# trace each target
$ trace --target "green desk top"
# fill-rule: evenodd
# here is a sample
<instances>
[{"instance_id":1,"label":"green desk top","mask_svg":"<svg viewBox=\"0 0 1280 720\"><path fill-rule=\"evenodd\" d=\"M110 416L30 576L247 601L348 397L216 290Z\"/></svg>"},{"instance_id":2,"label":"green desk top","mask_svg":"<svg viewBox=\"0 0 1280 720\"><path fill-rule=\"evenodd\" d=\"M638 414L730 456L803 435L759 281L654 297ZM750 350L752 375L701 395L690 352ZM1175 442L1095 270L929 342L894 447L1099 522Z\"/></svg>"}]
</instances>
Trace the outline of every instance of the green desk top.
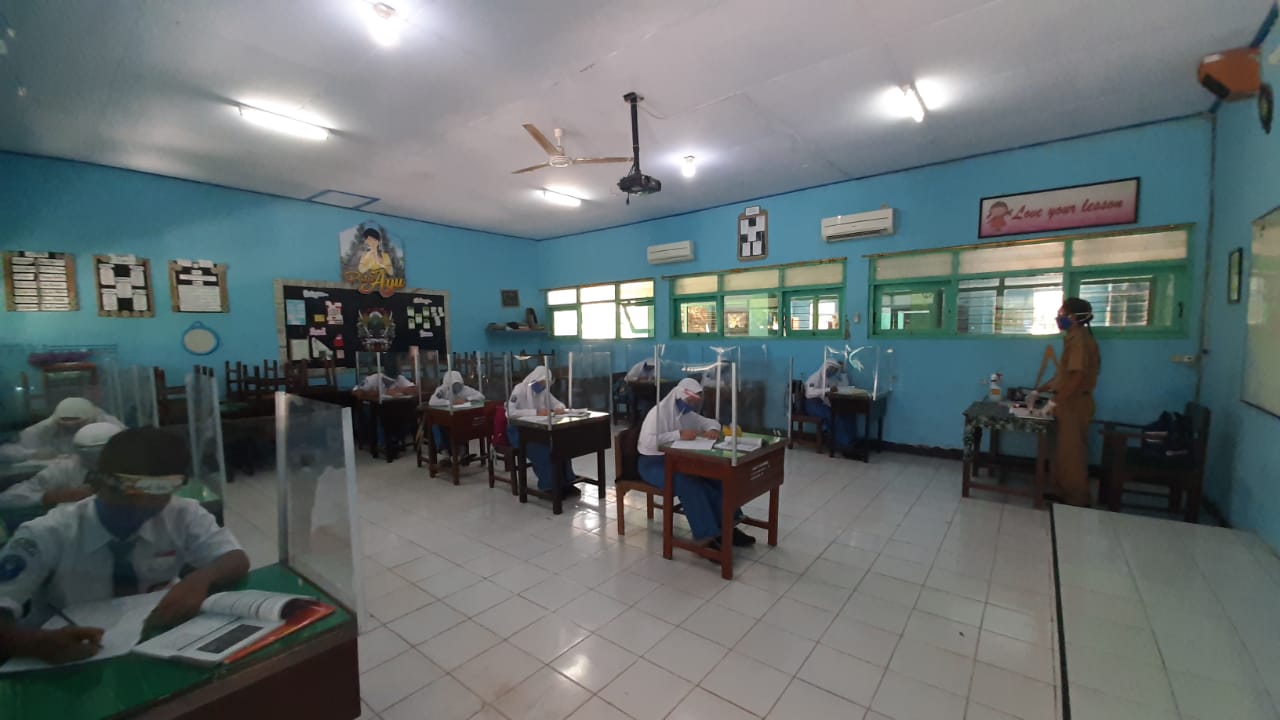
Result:
<instances>
[{"instance_id":1,"label":"green desk top","mask_svg":"<svg viewBox=\"0 0 1280 720\"><path fill-rule=\"evenodd\" d=\"M208 668L134 655L130 655L68 667L0 676L0 717L27 720L96 720L157 702L235 673L240 670L277 655L347 623L354 623L353 616L338 606L333 614L233 664ZM337 606L334 600L287 568L278 564L252 571L243 583L235 589L253 589L303 595L320 599Z\"/></svg>"},{"instance_id":2,"label":"green desk top","mask_svg":"<svg viewBox=\"0 0 1280 720\"><path fill-rule=\"evenodd\" d=\"M661 448L665 451L670 451L700 455L728 460L732 460L734 456L733 451L717 449L705 450L675 449L668 445ZM748 451L740 449L737 454L739 458L768 448L774 444L783 442L783 438L760 434L743 432L738 437L743 438L758 438L762 440L760 449Z\"/></svg>"}]
</instances>

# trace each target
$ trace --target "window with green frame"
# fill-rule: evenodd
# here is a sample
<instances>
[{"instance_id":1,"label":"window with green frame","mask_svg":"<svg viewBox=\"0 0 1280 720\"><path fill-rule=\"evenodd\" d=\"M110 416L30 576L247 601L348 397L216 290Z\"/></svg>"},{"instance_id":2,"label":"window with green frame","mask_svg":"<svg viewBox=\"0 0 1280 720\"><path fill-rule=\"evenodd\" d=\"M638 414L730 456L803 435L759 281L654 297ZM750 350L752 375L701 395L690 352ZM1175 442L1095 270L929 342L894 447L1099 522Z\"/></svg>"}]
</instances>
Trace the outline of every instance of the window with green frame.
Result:
<instances>
[{"instance_id":1,"label":"window with green frame","mask_svg":"<svg viewBox=\"0 0 1280 720\"><path fill-rule=\"evenodd\" d=\"M672 277L673 335L677 337L742 337L757 338L842 336L845 266L843 258L823 261Z\"/></svg>"},{"instance_id":2,"label":"window with green frame","mask_svg":"<svg viewBox=\"0 0 1280 720\"><path fill-rule=\"evenodd\" d=\"M1190 225L1043 239L875 256L871 260L872 335L883 336L1031 336L1058 333L1055 318L1064 296L1077 296L1089 301L1094 309L1093 326L1103 334L1149 335L1178 335L1185 332L1184 315L1189 284L1188 249Z\"/></svg>"},{"instance_id":3,"label":"window with green frame","mask_svg":"<svg viewBox=\"0 0 1280 720\"><path fill-rule=\"evenodd\" d=\"M654 334L654 293L655 281L651 279L637 280L546 290L546 299L552 335L558 337L597 340L652 338Z\"/></svg>"}]
</instances>

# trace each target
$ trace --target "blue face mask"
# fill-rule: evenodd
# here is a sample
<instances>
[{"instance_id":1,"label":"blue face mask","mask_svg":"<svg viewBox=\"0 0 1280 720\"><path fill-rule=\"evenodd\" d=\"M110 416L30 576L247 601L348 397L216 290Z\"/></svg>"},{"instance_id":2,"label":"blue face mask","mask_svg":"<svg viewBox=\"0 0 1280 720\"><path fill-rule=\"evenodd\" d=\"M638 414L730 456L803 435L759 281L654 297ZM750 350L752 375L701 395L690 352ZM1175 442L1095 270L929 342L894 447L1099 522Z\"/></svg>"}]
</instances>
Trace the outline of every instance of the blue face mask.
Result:
<instances>
[{"instance_id":1,"label":"blue face mask","mask_svg":"<svg viewBox=\"0 0 1280 720\"><path fill-rule=\"evenodd\" d=\"M98 496L95 500L95 505L99 519L108 532L119 539L126 539L133 536L141 526L149 519L159 513L161 508L150 508L124 504L114 504L105 502Z\"/></svg>"},{"instance_id":2,"label":"blue face mask","mask_svg":"<svg viewBox=\"0 0 1280 720\"><path fill-rule=\"evenodd\" d=\"M460 383L452 383L451 390L454 395L457 396L462 394L464 389L464 384L459 382Z\"/></svg>"},{"instance_id":3,"label":"blue face mask","mask_svg":"<svg viewBox=\"0 0 1280 720\"><path fill-rule=\"evenodd\" d=\"M534 382L531 387L534 393L540 394L546 390L546 383L542 381Z\"/></svg>"},{"instance_id":4,"label":"blue face mask","mask_svg":"<svg viewBox=\"0 0 1280 720\"><path fill-rule=\"evenodd\" d=\"M675 402L675 404L679 414L684 414L692 412L696 412L700 409L692 405L683 400L678 398Z\"/></svg>"},{"instance_id":5,"label":"blue face mask","mask_svg":"<svg viewBox=\"0 0 1280 720\"><path fill-rule=\"evenodd\" d=\"M1057 325L1060 330L1065 331L1070 330L1073 326L1073 322L1069 316L1057 316L1056 321Z\"/></svg>"}]
</instances>

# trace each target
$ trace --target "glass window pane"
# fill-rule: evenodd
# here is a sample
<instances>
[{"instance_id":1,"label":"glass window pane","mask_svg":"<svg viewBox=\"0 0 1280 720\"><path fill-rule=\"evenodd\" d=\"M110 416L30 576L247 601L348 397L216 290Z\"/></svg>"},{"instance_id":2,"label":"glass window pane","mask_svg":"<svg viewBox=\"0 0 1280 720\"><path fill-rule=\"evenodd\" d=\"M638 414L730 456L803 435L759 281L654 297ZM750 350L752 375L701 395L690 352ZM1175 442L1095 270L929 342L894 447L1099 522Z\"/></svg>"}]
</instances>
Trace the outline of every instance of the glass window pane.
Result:
<instances>
[{"instance_id":1,"label":"glass window pane","mask_svg":"<svg viewBox=\"0 0 1280 720\"><path fill-rule=\"evenodd\" d=\"M1046 242L1034 244L964 250L959 253L959 273L964 274L981 274L1001 272L1011 272L1047 268L1061 268L1064 264L1064 254L1065 242Z\"/></svg>"},{"instance_id":2,"label":"glass window pane","mask_svg":"<svg viewBox=\"0 0 1280 720\"><path fill-rule=\"evenodd\" d=\"M1003 278L1002 281L1006 287L1030 286L1037 285L1055 285L1060 287L1063 282L1063 273L1046 273L1042 274Z\"/></svg>"},{"instance_id":3,"label":"glass window pane","mask_svg":"<svg viewBox=\"0 0 1280 720\"><path fill-rule=\"evenodd\" d=\"M615 300L616 285L611 284L604 285L588 286L580 288L580 301L583 303Z\"/></svg>"},{"instance_id":4,"label":"glass window pane","mask_svg":"<svg viewBox=\"0 0 1280 720\"><path fill-rule=\"evenodd\" d=\"M834 263L827 263L785 268L783 282L785 286L790 287L821 285L838 285L843 283L843 263Z\"/></svg>"},{"instance_id":5,"label":"glass window pane","mask_svg":"<svg viewBox=\"0 0 1280 720\"><path fill-rule=\"evenodd\" d=\"M689 301L679 303L680 324L680 332L684 334L705 333L714 333L718 331L717 308L715 301Z\"/></svg>"},{"instance_id":6,"label":"glass window pane","mask_svg":"<svg viewBox=\"0 0 1280 720\"><path fill-rule=\"evenodd\" d=\"M1111 264L1158 261L1179 260L1187 258L1187 231L1183 229L1167 231L1099 237L1072 241L1072 265L1076 267Z\"/></svg>"},{"instance_id":7,"label":"glass window pane","mask_svg":"<svg viewBox=\"0 0 1280 720\"><path fill-rule=\"evenodd\" d=\"M554 336L576 336L578 332L578 313L576 308L565 310L555 310L552 314L552 330Z\"/></svg>"},{"instance_id":8,"label":"glass window pane","mask_svg":"<svg viewBox=\"0 0 1280 720\"><path fill-rule=\"evenodd\" d=\"M839 329L840 318L839 299L837 295L816 295L793 296L789 300L790 331L819 331Z\"/></svg>"},{"instance_id":9,"label":"glass window pane","mask_svg":"<svg viewBox=\"0 0 1280 720\"><path fill-rule=\"evenodd\" d=\"M777 334L779 330L778 307L778 296L771 292L751 295L726 296L724 300L724 335L729 336L767 337Z\"/></svg>"},{"instance_id":10,"label":"glass window pane","mask_svg":"<svg viewBox=\"0 0 1280 720\"><path fill-rule=\"evenodd\" d=\"M624 339L653 337L654 320L654 305L646 303L647 304L624 304L619 306L620 337Z\"/></svg>"},{"instance_id":11,"label":"glass window pane","mask_svg":"<svg viewBox=\"0 0 1280 720\"><path fill-rule=\"evenodd\" d=\"M957 294L957 330L958 334L983 335L995 334L995 321L997 309L998 291L993 289L962 290ZM998 285L998 279L993 281Z\"/></svg>"},{"instance_id":12,"label":"glass window pane","mask_svg":"<svg viewBox=\"0 0 1280 720\"><path fill-rule=\"evenodd\" d=\"M718 291L718 275L697 276L676 278L673 284L673 294L678 295L713 293Z\"/></svg>"},{"instance_id":13,"label":"glass window pane","mask_svg":"<svg viewBox=\"0 0 1280 720\"><path fill-rule=\"evenodd\" d=\"M822 330L832 330L839 329L840 325L840 315L838 296L823 296L818 299L817 306L818 328Z\"/></svg>"},{"instance_id":14,"label":"glass window pane","mask_svg":"<svg viewBox=\"0 0 1280 720\"><path fill-rule=\"evenodd\" d=\"M641 299L654 297L654 280L643 280L633 282L623 283L619 285L619 299L625 300L632 299Z\"/></svg>"},{"instance_id":15,"label":"glass window pane","mask_svg":"<svg viewBox=\"0 0 1280 720\"><path fill-rule=\"evenodd\" d=\"M575 304L577 301L577 288L565 288L563 289L551 290L547 291L547 304L550 306L570 304Z\"/></svg>"},{"instance_id":16,"label":"glass window pane","mask_svg":"<svg viewBox=\"0 0 1280 720\"><path fill-rule=\"evenodd\" d=\"M776 288L778 284L778 271L774 269L737 273L729 273L723 276L723 291L734 291L764 289Z\"/></svg>"},{"instance_id":17,"label":"glass window pane","mask_svg":"<svg viewBox=\"0 0 1280 720\"><path fill-rule=\"evenodd\" d=\"M1018 334L1047 335L1059 332L1056 323L1057 310L1061 307L1063 296L1062 287L1051 287L1025 288L1011 288L1004 291L1002 306L1000 310L1000 333L1005 334Z\"/></svg>"},{"instance_id":18,"label":"glass window pane","mask_svg":"<svg viewBox=\"0 0 1280 720\"><path fill-rule=\"evenodd\" d=\"M1152 299L1155 285L1153 277L1135 277L1131 278L1111 278L1096 280L1082 281L1079 289L1080 297L1091 303L1094 312L1093 327L1145 327L1152 324Z\"/></svg>"},{"instance_id":19,"label":"glass window pane","mask_svg":"<svg viewBox=\"0 0 1280 720\"><path fill-rule=\"evenodd\" d=\"M881 280L893 280L922 277L933 277L950 275L952 271L952 253L948 252L926 253L876 258L875 263L875 278Z\"/></svg>"},{"instance_id":20,"label":"glass window pane","mask_svg":"<svg viewBox=\"0 0 1280 720\"><path fill-rule=\"evenodd\" d=\"M916 331L941 329L944 309L943 290L940 288L932 291L888 290L880 292L879 305L878 329L882 331Z\"/></svg>"},{"instance_id":21,"label":"glass window pane","mask_svg":"<svg viewBox=\"0 0 1280 720\"><path fill-rule=\"evenodd\" d=\"M585 304L581 306L581 339L616 339L617 328L616 321L616 303L610 302Z\"/></svg>"}]
</instances>

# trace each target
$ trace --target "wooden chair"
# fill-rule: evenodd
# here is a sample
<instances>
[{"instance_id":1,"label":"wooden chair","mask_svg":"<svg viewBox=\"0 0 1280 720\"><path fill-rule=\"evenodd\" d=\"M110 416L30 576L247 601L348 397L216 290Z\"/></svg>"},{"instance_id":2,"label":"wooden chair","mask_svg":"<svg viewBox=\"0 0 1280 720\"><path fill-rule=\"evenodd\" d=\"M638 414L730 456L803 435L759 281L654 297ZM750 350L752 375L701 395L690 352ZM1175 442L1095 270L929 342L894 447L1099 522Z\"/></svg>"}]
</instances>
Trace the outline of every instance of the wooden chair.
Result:
<instances>
[{"instance_id":1,"label":"wooden chair","mask_svg":"<svg viewBox=\"0 0 1280 720\"><path fill-rule=\"evenodd\" d=\"M634 411L631 407L633 400L626 379L626 372L614 372L611 377L610 391L612 395L613 417L615 421L628 417Z\"/></svg>"},{"instance_id":2,"label":"wooden chair","mask_svg":"<svg viewBox=\"0 0 1280 720\"><path fill-rule=\"evenodd\" d=\"M625 535L624 501L627 494L632 491L645 493L646 497L646 515L649 520L654 519L655 509L661 510L665 507L661 504L663 490L644 481L640 476L638 470L638 442L641 424L635 424L615 434L614 441L615 476L615 496L617 516L617 527L619 535ZM676 511L681 511L678 505Z\"/></svg>"},{"instance_id":3,"label":"wooden chair","mask_svg":"<svg viewBox=\"0 0 1280 720\"><path fill-rule=\"evenodd\" d=\"M1143 439L1152 440L1153 434L1141 426L1104 421L1102 432L1103 438L1102 477L1100 487L1100 499L1112 511L1120 511L1124 493L1152 495L1134 488L1133 484L1152 485L1167 488L1168 510L1173 515L1182 509L1184 521L1195 523L1198 519L1209 438L1211 414L1208 408L1196 403L1188 403L1184 411L1189 427L1189 446L1184 454L1170 456L1154 453L1141 447Z\"/></svg>"},{"instance_id":4,"label":"wooden chair","mask_svg":"<svg viewBox=\"0 0 1280 720\"><path fill-rule=\"evenodd\" d=\"M815 451L820 454L825 440L825 429L826 421L821 417L806 414L804 406L805 394L805 389L803 381L792 379L791 384L791 398L792 408L788 449L794 449L796 442L811 443L815 446ZM813 439L809 440L803 428L808 424L812 424L815 428Z\"/></svg>"},{"instance_id":5,"label":"wooden chair","mask_svg":"<svg viewBox=\"0 0 1280 720\"><path fill-rule=\"evenodd\" d=\"M496 480L507 483L513 496L518 495L518 472L522 467L523 459L520 455L518 448L510 444L506 435L506 426L507 422L505 404L498 402L488 402L485 406L486 419L489 424L490 432L488 472L489 476L489 487L494 489ZM504 476L500 476L495 473L495 464L498 459L502 460Z\"/></svg>"},{"instance_id":6,"label":"wooden chair","mask_svg":"<svg viewBox=\"0 0 1280 720\"><path fill-rule=\"evenodd\" d=\"M247 368L243 363L238 361L233 364L227 360L224 364L224 379L226 391L226 399L230 401L239 401L243 399L245 394L245 386L244 382L247 376Z\"/></svg>"}]
</instances>

